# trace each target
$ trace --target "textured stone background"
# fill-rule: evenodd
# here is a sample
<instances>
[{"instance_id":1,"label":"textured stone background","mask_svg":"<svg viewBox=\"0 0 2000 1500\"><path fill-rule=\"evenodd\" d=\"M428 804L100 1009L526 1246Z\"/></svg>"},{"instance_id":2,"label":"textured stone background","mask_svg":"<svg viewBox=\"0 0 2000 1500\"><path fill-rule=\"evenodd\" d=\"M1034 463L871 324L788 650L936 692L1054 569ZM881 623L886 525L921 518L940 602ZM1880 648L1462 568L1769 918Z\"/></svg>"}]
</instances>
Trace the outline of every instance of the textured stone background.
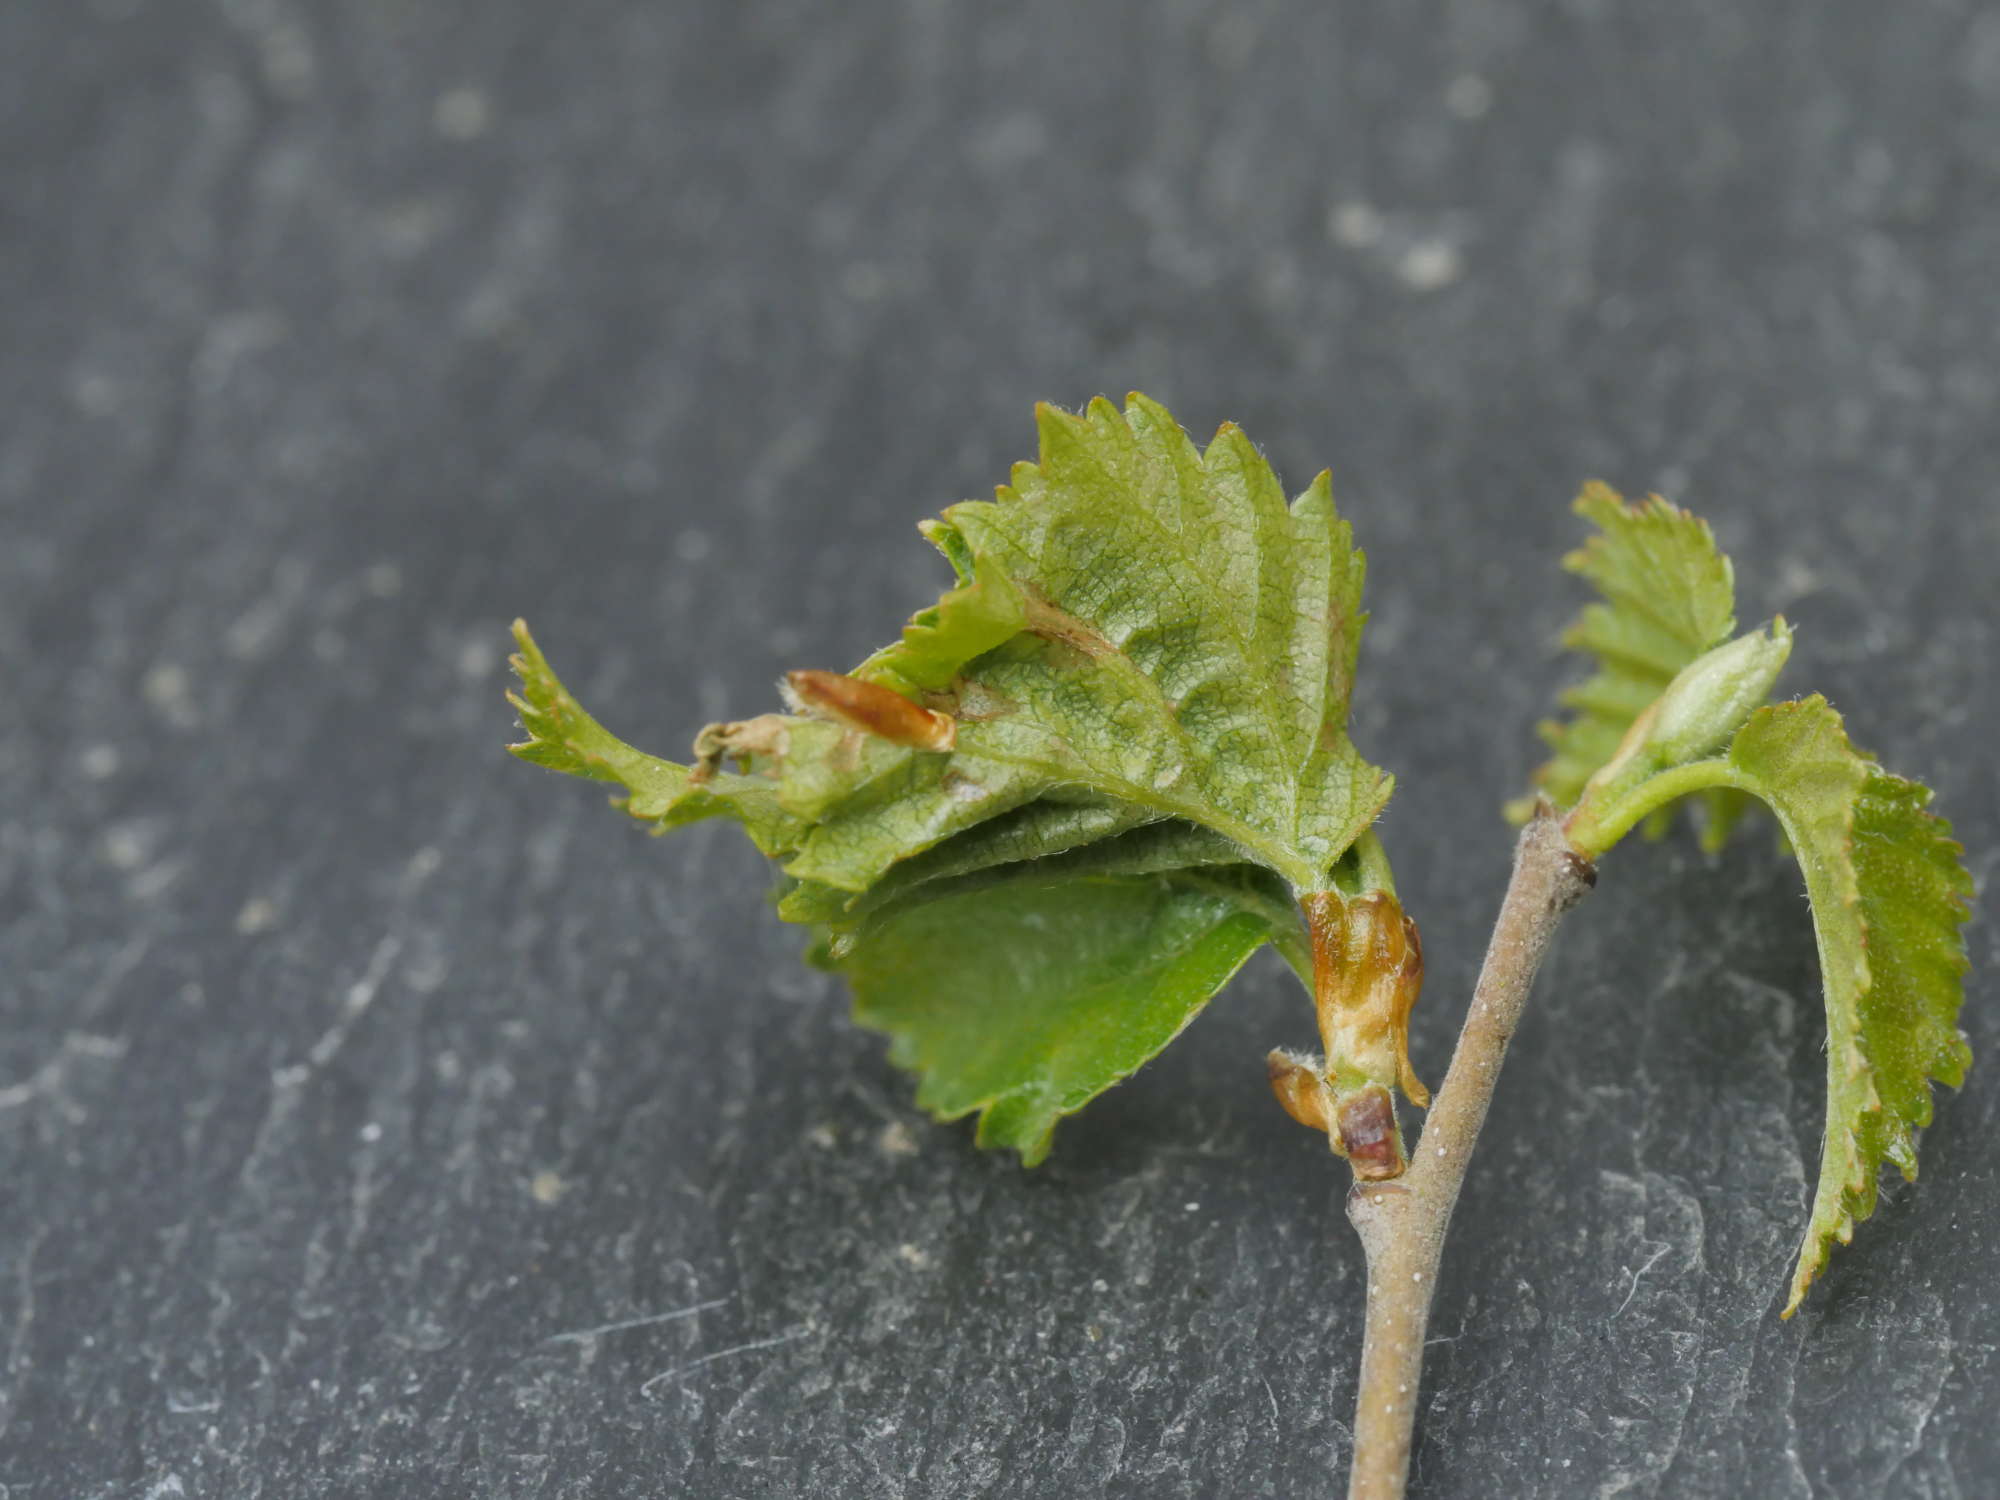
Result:
<instances>
[{"instance_id":1,"label":"textured stone background","mask_svg":"<svg viewBox=\"0 0 2000 1500\"><path fill-rule=\"evenodd\" d=\"M1559 683L1568 495L1588 475L1696 504L1738 557L1745 617L1783 610L1803 627L1789 683L1826 690L1885 759L1932 779L1989 881L2000 836L1993 740L2000 384L2000 11L1962 3L1054 3L11 0L0 11L0 1465L4 1497L1314 1496L1345 1453L1361 1277L1325 1151L1269 1102L1260 1056L1311 1029L1287 978L1256 964L1162 1061L1064 1128L1050 1166L1026 1175L912 1111L909 1088L762 907L763 869L728 829L646 842L579 788L502 758L504 622L525 612L578 689L639 744L676 749L705 718L765 705L779 669L854 660L942 581L912 522L994 482L1030 447L1030 402L1147 389L1199 431L1240 419L1296 484L1324 462L1374 561L1357 737L1402 780L1385 830L1433 965L1416 1048L1436 1075L1499 892L1510 838L1493 812L1536 758L1530 727ZM1941 1108L1918 1187L1897 1186L1793 1324L1774 1318L1817 1146L1822 1032L1799 879L1761 839L1713 866L1683 840L1619 855L1563 937L1509 1067L1441 1287L1416 1483L1418 1496L1987 1497L2000 1494L2000 1090L1989 1070ZM1966 1024L1990 1071L2000 1050L1990 920Z\"/></svg>"}]
</instances>

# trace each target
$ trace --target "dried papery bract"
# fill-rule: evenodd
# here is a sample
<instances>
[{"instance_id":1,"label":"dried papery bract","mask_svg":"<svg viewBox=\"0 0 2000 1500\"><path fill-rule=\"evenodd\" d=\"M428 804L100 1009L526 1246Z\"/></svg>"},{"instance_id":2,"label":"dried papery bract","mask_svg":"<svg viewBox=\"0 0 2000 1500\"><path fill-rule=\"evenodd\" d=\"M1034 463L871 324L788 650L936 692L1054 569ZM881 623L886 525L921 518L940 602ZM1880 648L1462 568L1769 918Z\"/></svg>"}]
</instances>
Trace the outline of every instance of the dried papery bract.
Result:
<instances>
[{"instance_id":1,"label":"dried papery bract","mask_svg":"<svg viewBox=\"0 0 2000 1500\"><path fill-rule=\"evenodd\" d=\"M1324 1066L1322 1058L1276 1048L1268 1054L1267 1065L1269 1080L1278 1102L1295 1121L1307 1127L1333 1136L1335 1128L1332 1097L1323 1077Z\"/></svg>"},{"instance_id":2,"label":"dried papery bract","mask_svg":"<svg viewBox=\"0 0 2000 1500\"><path fill-rule=\"evenodd\" d=\"M756 758L782 759L789 747L789 727L782 715L766 714L742 721L711 723L698 732L693 745L694 763L687 780L698 785L710 782L726 760L737 760L740 770L747 771Z\"/></svg>"},{"instance_id":3,"label":"dried papery bract","mask_svg":"<svg viewBox=\"0 0 2000 1500\"><path fill-rule=\"evenodd\" d=\"M955 747L957 724L952 715L924 707L889 689L853 676L818 670L797 670L787 673L784 684L786 695L796 712L823 718L898 745L935 752L948 752Z\"/></svg>"}]
</instances>

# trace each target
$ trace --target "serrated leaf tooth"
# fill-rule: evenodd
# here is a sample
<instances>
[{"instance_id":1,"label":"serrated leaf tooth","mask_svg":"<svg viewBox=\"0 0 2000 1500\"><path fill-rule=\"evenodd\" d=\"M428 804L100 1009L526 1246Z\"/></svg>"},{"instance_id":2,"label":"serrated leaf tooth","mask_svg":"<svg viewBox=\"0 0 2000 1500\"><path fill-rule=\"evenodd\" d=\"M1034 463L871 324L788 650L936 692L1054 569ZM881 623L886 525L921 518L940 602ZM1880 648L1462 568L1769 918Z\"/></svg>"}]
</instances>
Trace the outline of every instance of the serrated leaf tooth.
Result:
<instances>
[{"instance_id":1,"label":"serrated leaf tooth","mask_svg":"<svg viewBox=\"0 0 2000 1500\"><path fill-rule=\"evenodd\" d=\"M1535 781L1559 808L1573 807L1590 778L1614 755L1629 725L1684 667L1726 638L1733 628L1733 571L1704 522L1656 497L1630 505L1602 481L1586 483L1572 508L1597 526L1600 533L1564 557L1564 567L1591 580L1603 599L1586 607L1562 635L1564 645L1595 657L1598 670L1581 691L1563 698L1574 714L1548 739L1555 756L1535 774Z\"/></svg>"},{"instance_id":2,"label":"serrated leaf tooth","mask_svg":"<svg viewBox=\"0 0 2000 1500\"><path fill-rule=\"evenodd\" d=\"M1163 436L1171 441L1183 440L1182 429L1164 406L1141 392L1128 391L1125 397L1125 408L1127 419L1135 429L1149 436Z\"/></svg>"},{"instance_id":3,"label":"serrated leaf tooth","mask_svg":"<svg viewBox=\"0 0 2000 1500\"><path fill-rule=\"evenodd\" d=\"M1043 402L1037 409L1041 472L1052 483L1075 482L1093 475L1114 482L1116 478L1106 467L1089 442L1090 424L1085 418L1073 415Z\"/></svg>"}]
</instances>

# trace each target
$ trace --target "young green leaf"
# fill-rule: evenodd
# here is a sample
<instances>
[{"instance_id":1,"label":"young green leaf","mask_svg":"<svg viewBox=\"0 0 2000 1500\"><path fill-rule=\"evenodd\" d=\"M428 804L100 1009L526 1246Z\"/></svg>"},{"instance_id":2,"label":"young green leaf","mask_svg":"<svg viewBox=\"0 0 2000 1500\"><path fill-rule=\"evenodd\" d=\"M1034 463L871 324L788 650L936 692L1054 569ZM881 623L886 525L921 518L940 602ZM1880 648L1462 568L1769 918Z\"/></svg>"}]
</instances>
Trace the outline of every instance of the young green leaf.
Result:
<instances>
[{"instance_id":1,"label":"young green leaf","mask_svg":"<svg viewBox=\"0 0 2000 1500\"><path fill-rule=\"evenodd\" d=\"M1334 510L1326 474L1289 506L1268 466L1237 428L1225 427L1205 452L1198 451L1160 406L1134 395L1123 413L1100 399L1082 417L1040 408L1041 463L1020 465L995 501L958 504L930 532L962 582L859 673L955 719L950 751L911 747L808 716L771 714L704 732L708 760L739 760L753 775L675 773L623 746L621 765L654 792L630 810L671 824L728 811L779 840L795 880L861 894L902 861L970 833L962 864L991 822L1048 799L1112 809L1111 827L1169 818L1211 830L1303 891L1322 888L1332 866L1387 801L1391 781L1356 753L1344 729L1359 634L1363 561ZM568 725L590 722L525 646L531 708L542 698L567 705L557 719L523 717L532 739L516 753L571 774L603 775L600 766L561 747Z\"/></svg>"},{"instance_id":2,"label":"young green leaf","mask_svg":"<svg viewBox=\"0 0 2000 1500\"><path fill-rule=\"evenodd\" d=\"M1205 826L1304 891L1314 889L1387 799L1388 779L1359 758L1345 736L1345 717L1359 632L1363 564L1334 508L1325 474L1289 507L1269 467L1237 428L1225 427L1205 453L1196 450L1162 407L1134 395L1124 413L1100 400L1079 417L1041 407L1042 461L1020 466L994 502L964 502L945 513L952 535L975 561L990 560L1026 600L1026 629L967 666L959 680L960 756L982 756L1046 787L1082 787L1108 803Z\"/></svg>"},{"instance_id":3,"label":"young green leaf","mask_svg":"<svg viewBox=\"0 0 2000 1500\"><path fill-rule=\"evenodd\" d=\"M1914 1133L1932 1118L1931 1080L1961 1084L1971 1053L1956 1025L1967 963L1960 926L1969 916L1971 882L1947 823L1924 810L1930 790L1885 772L1850 746L1839 716L1818 697L1761 709L1747 722L1728 752L1735 786L1772 806L1804 870L1817 934L1827 1011L1827 1117L1819 1180L1785 1315L1794 1312L1837 1241L1849 1242L1855 1223L1873 1213L1881 1165L1892 1161L1908 1179L1918 1172Z\"/></svg>"},{"instance_id":4,"label":"young green leaf","mask_svg":"<svg viewBox=\"0 0 2000 1500\"><path fill-rule=\"evenodd\" d=\"M891 1059L922 1074L917 1103L943 1120L979 1111L978 1145L1016 1149L1027 1166L1046 1157L1057 1121L1133 1072L1168 1044L1270 933L1264 916L1246 908L1227 885L1169 876L1054 878L1030 874L900 907L836 946L834 964L854 988L856 1020L893 1036Z\"/></svg>"},{"instance_id":5,"label":"young green leaf","mask_svg":"<svg viewBox=\"0 0 2000 1500\"><path fill-rule=\"evenodd\" d=\"M1390 795L1390 781L1349 743L1345 727L1359 642L1364 562L1335 511L1325 473L1289 504L1269 466L1234 426L1199 451L1161 407L1135 394L1123 412L1100 400L1079 417L1040 407L1041 461L1019 465L993 502L963 502L923 529L952 565L957 584L851 675L792 673L793 710L705 728L691 768L644 756L600 729L564 690L521 628L523 759L627 786L627 810L666 829L704 816L734 815L785 868L779 915L826 929L825 953L854 984L860 1018L897 1035L896 1057L925 1071L923 1102L947 1116L983 1109L982 1139L1040 1157L1055 1120L1154 1055L1258 944L1273 937L1298 973L1312 971L1295 895L1320 891Z\"/></svg>"},{"instance_id":6,"label":"young green leaf","mask_svg":"<svg viewBox=\"0 0 2000 1500\"><path fill-rule=\"evenodd\" d=\"M1790 1317L1832 1252L1874 1208L1879 1172L1885 1160L1915 1178L1915 1131L1930 1122L1932 1080L1958 1086L1971 1059L1957 1024L1968 966L1960 927L1970 914L1971 881L1947 822L1924 810L1932 795L1925 786L1890 775L1850 744L1840 717L1820 696L1757 708L1737 733L1726 755L1664 771L1626 796L1600 830L1607 841L1674 798L1702 789L1759 799L1773 810L1806 877L1828 1018L1826 1124L1818 1183L1785 1314Z\"/></svg>"},{"instance_id":7,"label":"young green leaf","mask_svg":"<svg viewBox=\"0 0 2000 1500\"><path fill-rule=\"evenodd\" d=\"M1684 668L1728 638L1734 628L1733 570L1704 521L1656 496L1630 505L1608 486L1593 481L1579 495L1573 509L1597 525L1600 533L1564 559L1564 567L1587 578L1604 598L1586 607L1564 635L1563 644L1594 656L1598 669L1588 681L1563 693L1560 701L1573 712L1566 722L1546 721L1539 729L1555 756L1535 773L1535 784L1559 809L1574 806L1589 779L1615 756L1628 730ZM1521 822L1533 808L1532 798L1510 805L1509 814Z\"/></svg>"}]
</instances>

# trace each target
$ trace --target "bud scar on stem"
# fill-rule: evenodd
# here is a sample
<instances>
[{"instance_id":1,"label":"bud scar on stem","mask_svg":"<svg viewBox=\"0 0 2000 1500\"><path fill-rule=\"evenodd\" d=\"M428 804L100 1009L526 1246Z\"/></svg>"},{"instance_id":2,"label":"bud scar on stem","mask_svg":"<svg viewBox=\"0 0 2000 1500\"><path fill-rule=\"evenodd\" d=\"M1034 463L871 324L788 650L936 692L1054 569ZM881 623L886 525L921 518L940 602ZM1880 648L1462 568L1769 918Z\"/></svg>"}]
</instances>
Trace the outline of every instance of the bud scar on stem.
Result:
<instances>
[{"instance_id":1,"label":"bud scar on stem","mask_svg":"<svg viewBox=\"0 0 2000 1500\"><path fill-rule=\"evenodd\" d=\"M1429 1093L1411 1067L1407 1053L1409 1017L1422 985L1423 963L1418 931L1391 891L1375 890L1350 897L1334 891L1311 893L1300 900L1313 952L1314 994L1325 1060L1274 1051L1268 1061L1273 1091L1294 1120L1327 1132L1332 1149L1349 1159L1358 1178L1378 1181L1401 1175L1407 1165L1396 1121L1392 1090L1398 1087L1419 1107L1429 1104Z\"/></svg>"}]
</instances>

